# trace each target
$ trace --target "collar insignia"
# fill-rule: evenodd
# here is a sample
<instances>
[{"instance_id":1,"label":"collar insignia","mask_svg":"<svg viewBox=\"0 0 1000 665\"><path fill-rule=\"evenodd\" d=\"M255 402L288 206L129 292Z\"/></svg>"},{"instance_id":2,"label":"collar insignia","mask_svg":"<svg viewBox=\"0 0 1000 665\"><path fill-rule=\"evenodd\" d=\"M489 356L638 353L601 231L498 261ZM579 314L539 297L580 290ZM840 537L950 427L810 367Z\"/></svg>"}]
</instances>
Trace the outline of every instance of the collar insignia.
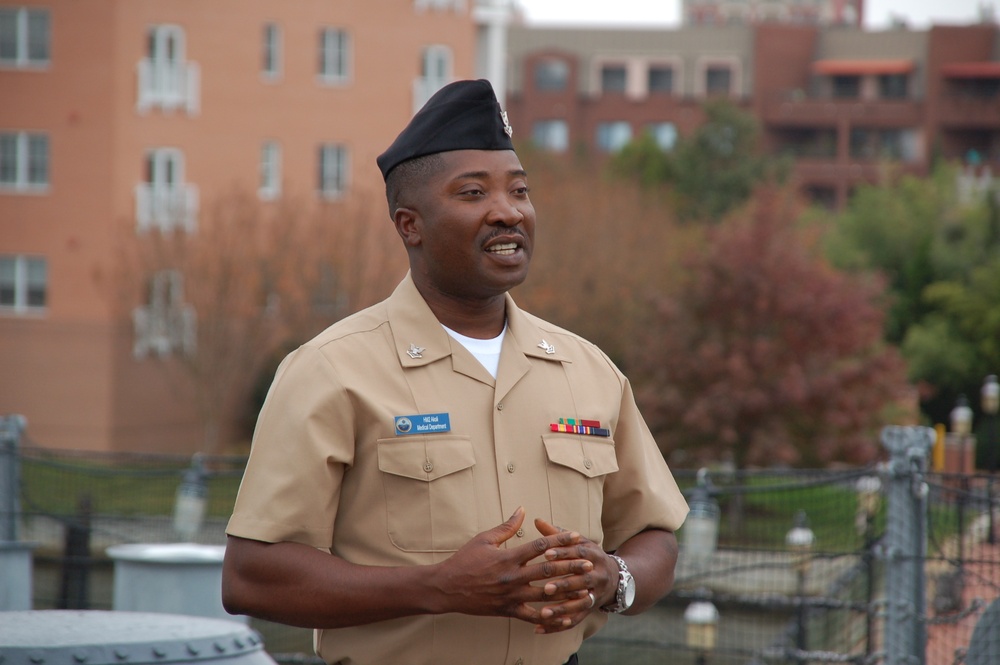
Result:
<instances>
[{"instance_id":1,"label":"collar insignia","mask_svg":"<svg viewBox=\"0 0 1000 665\"><path fill-rule=\"evenodd\" d=\"M547 342L546 340L542 339L540 343L537 346L546 352L545 353L550 355L556 352L555 346Z\"/></svg>"},{"instance_id":2,"label":"collar insignia","mask_svg":"<svg viewBox=\"0 0 1000 665\"><path fill-rule=\"evenodd\" d=\"M504 126L503 128L508 137L512 137L513 131L512 127L509 123L508 116L506 111L501 111L500 115Z\"/></svg>"},{"instance_id":3,"label":"collar insignia","mask_svg":"<svg viewBox=\"0 0 1000 665\"><path fill-rule=\"evenodd\" d=\"M418 359L422 358L422 354L425 349L426 348L417 346L415 344L411 343L408 350L406 352L408 356L412 359Z\"/></svg>"}]
</instances>

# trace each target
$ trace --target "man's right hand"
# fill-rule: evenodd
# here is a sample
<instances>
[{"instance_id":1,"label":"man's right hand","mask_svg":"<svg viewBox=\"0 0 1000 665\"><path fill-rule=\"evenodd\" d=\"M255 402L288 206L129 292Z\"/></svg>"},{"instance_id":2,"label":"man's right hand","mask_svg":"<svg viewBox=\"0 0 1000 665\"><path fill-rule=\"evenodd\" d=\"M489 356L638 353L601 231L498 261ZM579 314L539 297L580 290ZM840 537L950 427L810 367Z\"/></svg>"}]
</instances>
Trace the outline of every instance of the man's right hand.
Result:
<instances>
[{"instance_id":1,"label":"man's right hand","mask_svg":"<svg viewBox=\"0 0 1000 665\"><path fill-rule=\"evenodd\" d=\"M540 537L522 545L506 548L500 547L515 536L525 520L524 508L518 508L510 518L500 525L476 535L447 560L435 566L429 582L440 592L441 606L436 608L439 613L454 612L476 615L513 617L545 627L547 633L565 629L572 626L565 617L542 616L541 610L532 603L554 604L569 601L590 604L587 589L569 589L546 595L544 581L571 575L585 576L593 570L593 563L586 559L565 559L549 560L542 558L551 548L577 545L581 540L580 533L564 531Z\"/></svg>"}]
</instances>

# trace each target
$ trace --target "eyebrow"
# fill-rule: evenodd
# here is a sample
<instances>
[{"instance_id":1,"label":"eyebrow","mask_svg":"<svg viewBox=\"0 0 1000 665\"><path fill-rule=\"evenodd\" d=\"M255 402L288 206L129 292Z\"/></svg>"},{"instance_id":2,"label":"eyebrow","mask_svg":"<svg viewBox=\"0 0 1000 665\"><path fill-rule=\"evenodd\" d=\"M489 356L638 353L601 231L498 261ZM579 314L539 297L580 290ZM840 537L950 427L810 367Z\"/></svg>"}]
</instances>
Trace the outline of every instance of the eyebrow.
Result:
<instances>
[{"instance_id":1,"label":"eyebrow","mask_svg":"<svg viewBox=\"0 0 1000 665\"><path fill-rule=\"evenodd\" d=\"M487 171L470 171L456 175L453 180L465 179L484 178L489 177L490 173ZM527 172L523 169L512 169L506 172L507 176L522 177L527 177Z\"/></svg>"}]
</instances>

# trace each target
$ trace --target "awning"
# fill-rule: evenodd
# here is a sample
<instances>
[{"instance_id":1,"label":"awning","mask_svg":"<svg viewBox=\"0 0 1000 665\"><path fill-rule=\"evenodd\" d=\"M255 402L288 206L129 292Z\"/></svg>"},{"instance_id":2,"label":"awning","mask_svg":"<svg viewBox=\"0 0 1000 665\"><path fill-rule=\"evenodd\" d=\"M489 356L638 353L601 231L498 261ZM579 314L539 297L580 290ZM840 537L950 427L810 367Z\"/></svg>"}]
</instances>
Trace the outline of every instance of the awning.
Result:
<instances>
[{"instance_id":1,"label":"awning","mask_svg":"<svg viewBox=\"0 0 1000 665\"><path fill-rule=\"evenodd\" d=\"M815 61L812 66L812 71L816 74L831 76L836 75L846 75L851 76L905 74L913 71L914 65L913 60L905 59L853 60L828 59Z\"/></svg>"},{"instance_id":2,"label":"awning","mask_svg":"<svg viewBox=\"0 0 1000 665\"><path fill-rule=\"evenodd\" d=\"M978 62L970 62L950 63L942 66L941 71L942 75L947 78L973 79L992 78L1000 78L1000 62L984 61Z\"/></svg>"}]
</instances>

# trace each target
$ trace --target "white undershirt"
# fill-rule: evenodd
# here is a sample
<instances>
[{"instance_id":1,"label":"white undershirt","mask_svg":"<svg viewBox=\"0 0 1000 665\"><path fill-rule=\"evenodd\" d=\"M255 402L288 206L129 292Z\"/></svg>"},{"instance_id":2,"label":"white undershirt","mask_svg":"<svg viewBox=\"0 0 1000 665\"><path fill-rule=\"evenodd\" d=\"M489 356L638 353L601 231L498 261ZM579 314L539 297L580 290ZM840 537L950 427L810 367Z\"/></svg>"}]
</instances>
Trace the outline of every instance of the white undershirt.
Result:
<instances>
[{"instance_id":1,"label":"white undershirt","mask_svg":"<svg viewBox=\"0 0 1000 665\"><path fill-rule=\"evenodd\" d=\"M496 379L503 339L507 328L506 323L503 329L497 337L490 339L482 339L467 337L445 326L442 326L451 337L460 343L483 365L492 376Z\"/></svg>"}]
</instances>

